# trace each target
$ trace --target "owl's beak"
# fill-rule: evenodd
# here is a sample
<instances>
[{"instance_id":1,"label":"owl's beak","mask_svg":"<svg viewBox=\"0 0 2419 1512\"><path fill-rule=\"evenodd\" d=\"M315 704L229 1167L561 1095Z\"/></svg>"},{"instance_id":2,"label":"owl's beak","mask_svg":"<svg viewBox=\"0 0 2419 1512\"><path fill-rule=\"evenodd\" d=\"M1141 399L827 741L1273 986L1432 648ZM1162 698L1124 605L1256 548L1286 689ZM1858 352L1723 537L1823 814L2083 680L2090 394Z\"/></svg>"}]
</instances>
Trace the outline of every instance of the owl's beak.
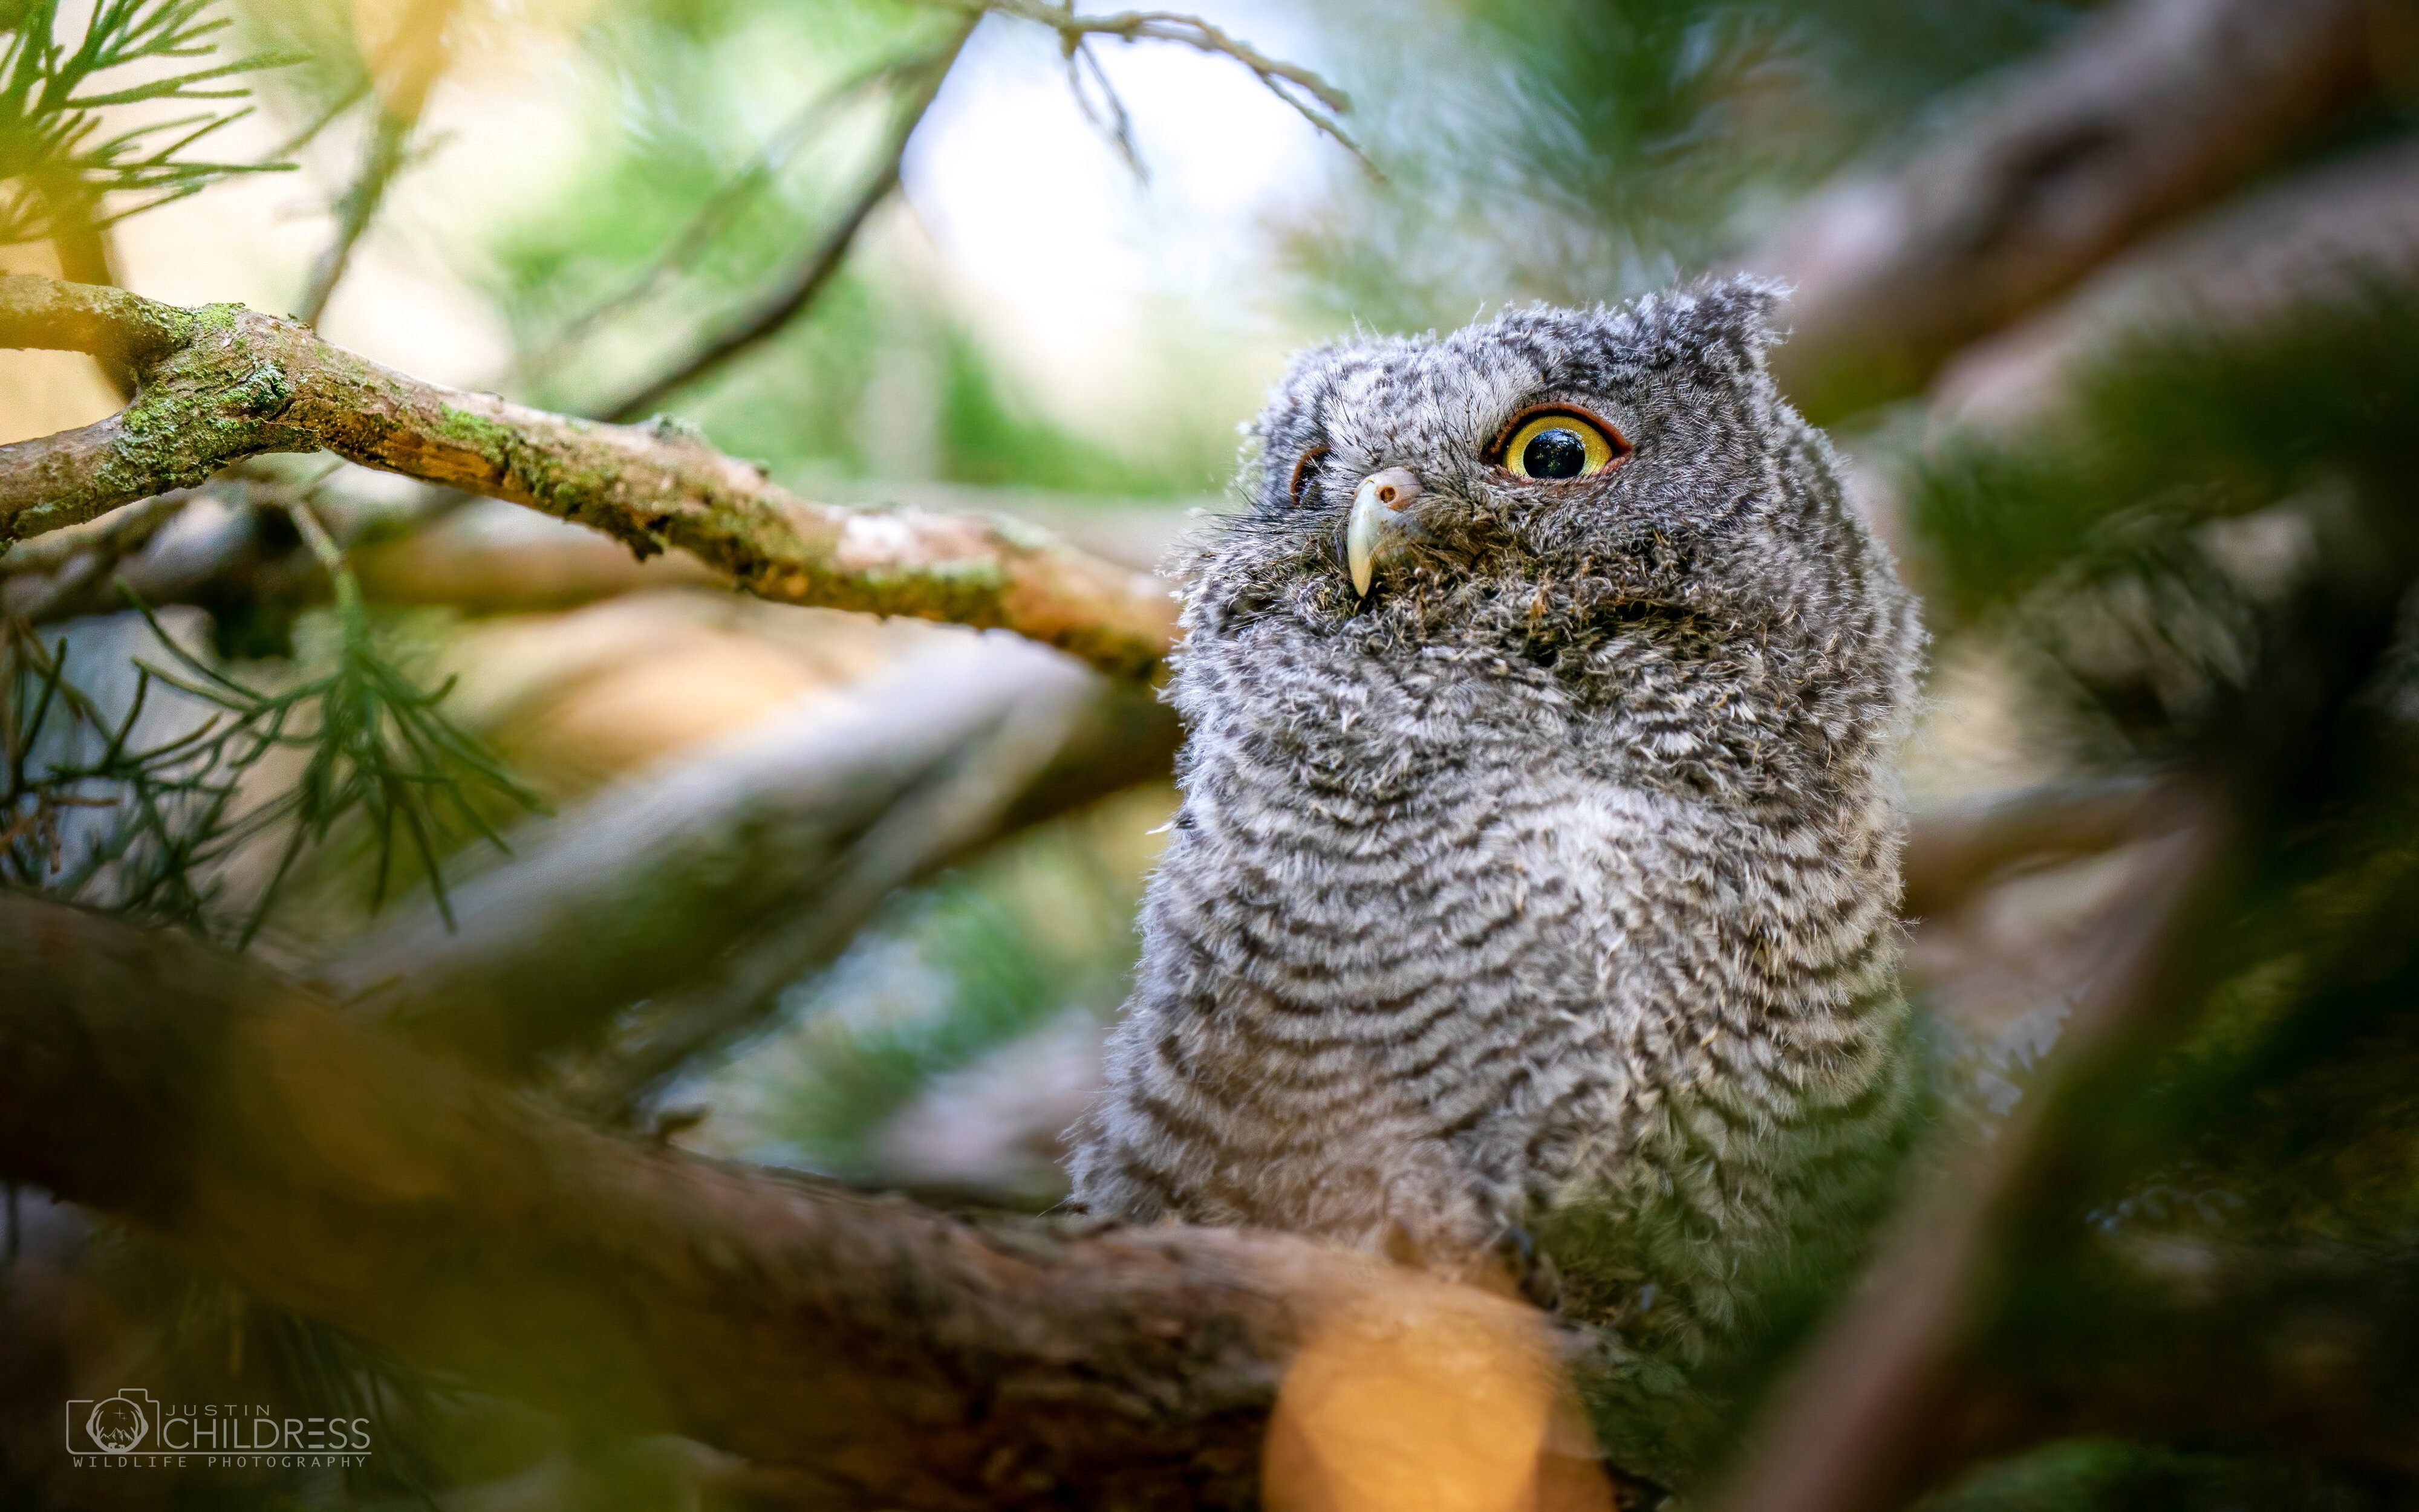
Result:
<instances>
[{"instance_id":1,"label":"owl's beak","mask_svg":"<svg viewBox=\"0 0 2419 1512\"><path fill-rule=\"evenodd\" d=\"M1407 512L1423 491L1418 478L1407 468L1393 467L1369 475L1358 484L1343 530L1343 558L1357 595L1366 597L1378 562L1396 546L1417 537L1416 519Z\"/></svg>"}]
</instances>

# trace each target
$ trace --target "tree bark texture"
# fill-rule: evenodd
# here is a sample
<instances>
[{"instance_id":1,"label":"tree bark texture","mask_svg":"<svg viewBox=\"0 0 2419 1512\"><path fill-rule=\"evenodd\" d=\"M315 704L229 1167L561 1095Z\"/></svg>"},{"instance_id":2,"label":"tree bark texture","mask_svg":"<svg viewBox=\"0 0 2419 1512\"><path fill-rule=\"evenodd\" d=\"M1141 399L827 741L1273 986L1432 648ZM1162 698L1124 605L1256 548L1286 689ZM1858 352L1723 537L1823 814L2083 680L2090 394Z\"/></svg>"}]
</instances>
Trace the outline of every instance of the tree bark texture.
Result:
<instances>
[{"instance_id":1,"label":"tree bark texture","mask_svg":"<svg viewBox=\"0 0 2419 1512\"><path fill-rule=\"evenodd\" d=\"M1440 1505L1606 1507L1611 1499L1556 1385L1564 1344L1530 1309L1290 1237L1204 1229L1082 1229L1028 1222L988 1226L609 1137L551 1115L403 1047L254 963L60 905L8 897L0 913L0 1171L125 1218L253 1289L431 1365L604 1426L682 1434L800 1475L809 1503L950 1508L1244 1506L1271 1505L1377 1508L1424 1486Z\"/></svg>"}]
</instances>

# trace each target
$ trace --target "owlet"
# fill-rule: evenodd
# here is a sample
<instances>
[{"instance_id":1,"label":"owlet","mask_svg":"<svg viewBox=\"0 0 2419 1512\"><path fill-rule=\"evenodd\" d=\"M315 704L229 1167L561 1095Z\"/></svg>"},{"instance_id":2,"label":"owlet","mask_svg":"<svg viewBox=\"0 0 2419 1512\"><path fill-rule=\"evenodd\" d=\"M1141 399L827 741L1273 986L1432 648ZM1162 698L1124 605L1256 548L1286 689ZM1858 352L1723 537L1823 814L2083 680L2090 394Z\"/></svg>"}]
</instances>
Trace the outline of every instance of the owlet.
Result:
<instances>
[{"instance_id":1,"label":"owlet","mask_svg":"<svg viewBox=\"0 0 2419 1512\"><path fill-rule=\"evenodd\" d=\"M1185 565L1185 634L1169 695L1188 726L1177 831L1147 893L1137 984L1109 1046L1106 1088L1075 1134L1074 1201L1096 1214L1294 1229L1443 1270L1549 1262L1565 1311L1692 1359L1754 1306L1747 1286L1857 1221L1861 1168L1895 1138L1908 1100L1894 916L1903 820L1891 756L1910 708L1920 632L1887 552L1845 504L1827 441L1780 400L1764 366L1778 291L1739 280L1589 311L1528 308L1441 338L1352 340L1300 356L1256 423L1249 504Z\"/></svg>"}]
</instances>

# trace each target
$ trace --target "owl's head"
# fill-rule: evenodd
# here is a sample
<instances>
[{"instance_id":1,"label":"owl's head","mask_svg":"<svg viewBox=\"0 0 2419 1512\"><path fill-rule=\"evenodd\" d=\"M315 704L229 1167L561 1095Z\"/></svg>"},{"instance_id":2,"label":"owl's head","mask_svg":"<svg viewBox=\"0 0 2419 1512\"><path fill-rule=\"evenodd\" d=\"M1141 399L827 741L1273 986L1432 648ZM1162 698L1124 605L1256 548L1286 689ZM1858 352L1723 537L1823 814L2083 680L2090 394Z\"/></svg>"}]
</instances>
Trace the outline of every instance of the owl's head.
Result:
<instances>
[{"instance_id":1,"label":"owl's head","mask_svg":"<svg viewBox=\"0 0 2419 1512\"><path fill-rule=\"evenodd\" d=\"M1298 357L1256 423L1244 482L1253 508L1229 521L1188 568L1188 623L1197 645L1270 631L1362 654L1449 644L1519 657L1539 667L1617 642L1714 652L1743 638L1769 646L1867 643L1879 661L1907 661L1913 624L1886 553L1842 502L1826 441L1781 401L1764 365L1780 292L1767 283L1733 279L1648 298L1622 309L1520 309L1442 337L1350 340Z\"/></svg>"}]
</instances>

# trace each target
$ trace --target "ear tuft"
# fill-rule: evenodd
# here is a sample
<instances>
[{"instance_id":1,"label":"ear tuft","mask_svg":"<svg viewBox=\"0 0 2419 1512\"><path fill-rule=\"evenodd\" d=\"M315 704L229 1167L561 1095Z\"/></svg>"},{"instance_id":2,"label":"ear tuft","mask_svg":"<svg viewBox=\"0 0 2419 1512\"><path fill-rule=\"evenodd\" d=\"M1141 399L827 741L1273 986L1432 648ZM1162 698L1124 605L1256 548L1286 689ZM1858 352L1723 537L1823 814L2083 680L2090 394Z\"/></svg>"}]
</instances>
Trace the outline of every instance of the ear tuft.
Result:
<instances>
[{"instance_id":1,"label":"ear tuft","mask_svg":"<svg viewBox=\"0 0 2419 1512\"><path fill-rule=\"evenodd\" d=\"M1792 292L1787 284L1775 280L1742 273L1728 277L1705 279L1678 290L1672 300L1674 324L1707 346L1724 345L1737 352L1750 366L1762 368L1766 351L1787 338L1787 328L1779 322L1780 311Z\"/></svg>"}]
</instances>

